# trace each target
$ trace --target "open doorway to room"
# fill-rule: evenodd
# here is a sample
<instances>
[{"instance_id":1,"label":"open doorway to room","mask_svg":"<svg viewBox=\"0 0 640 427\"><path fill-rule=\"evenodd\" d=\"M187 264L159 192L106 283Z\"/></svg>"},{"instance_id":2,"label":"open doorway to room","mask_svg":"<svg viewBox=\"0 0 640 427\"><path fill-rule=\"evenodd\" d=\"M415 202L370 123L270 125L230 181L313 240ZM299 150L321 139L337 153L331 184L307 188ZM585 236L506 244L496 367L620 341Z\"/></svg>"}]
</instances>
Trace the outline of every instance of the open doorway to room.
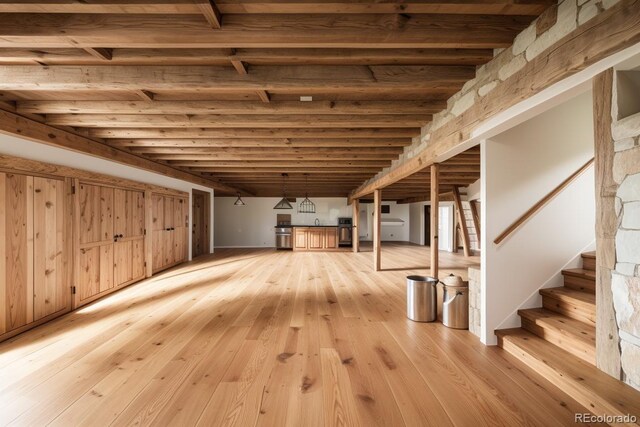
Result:
<instances>
[{"instance_id":1,"label":"open doorway to room","mask_svg":"<svg viewBox=\"0 0 640 427\"><path fill-rule=\"evenodd\" d=\"M193 258L210 253L210 215L211 197L210 193L194 189L193 188L192 193L192 256Z\"/></svg>"}]
</instances>

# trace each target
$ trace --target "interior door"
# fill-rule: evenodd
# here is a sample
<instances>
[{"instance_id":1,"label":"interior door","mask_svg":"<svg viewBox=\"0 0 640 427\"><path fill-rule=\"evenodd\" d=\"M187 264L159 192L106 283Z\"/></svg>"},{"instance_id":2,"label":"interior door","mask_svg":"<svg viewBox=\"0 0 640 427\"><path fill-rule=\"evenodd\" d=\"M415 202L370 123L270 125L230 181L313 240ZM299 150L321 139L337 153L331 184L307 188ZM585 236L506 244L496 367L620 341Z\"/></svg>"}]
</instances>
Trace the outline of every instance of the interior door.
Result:
<instances>
[{"instance_id":1,"label":"interior door","mask_svg":"<svg viewBox=\"0 0 640 427\"><path fill-rule=\"evenodd\" d=\"M77 188L79 209L78 213L80 254L78 259L79 265L79 274L74 305L78 307L91 301L114 287L113 273L114 255L114 221L113 217L114 197L114 188L82 183Z\"/></svg>"},{"instance_id":2,"label":"interior door","mask_svg":"<svg viewBox=\"0 0 640 427\"><path fill-rule=\"evenodd\" d=\"M34 292L33 299L34 321L63 310L69 306L71 293L70 284L66 282L63 259L64 245L64 181L60 180L35 177L34 182L33 206L34 226L34 266L33 270Z\"/></svg>"},{"instance_id":3,"label":"interior door","mask_svg":"<svg viewBox=\"0 0 640 427\"><path fill-rule=\"evenodd\" d=\"M182 262L186 260L187 256L186 246L188 239L187 232L188 234L188 200L181 198L176 198L174 201L174 221L173 226L174 242L174 263Z\"/></svg>"},{"instance_id":4,"label":"interior door","mask_svg":"<svg viewBox=\"0 0 640 427\"><path fill-rule=\"evenodd\" d=\"M152 196L152 228L153 226L152 235L152 255L153 263L152 268L153 272L160 270L164 266L165 252L164 248L165 238L164 206L165 197L154 193Z\"/></svg>"},{"instance_id":5,"label":"interior door","mask_svg":"<svg viewBox=\"0 0 640 427\"><path fill-rule=\"evenodd\" d=\"M32 216L33 190L33 177L16 174L0 173L0 334L17 329L33 321L33 220Z\"/></svg>"},{"instance_id":6,"label":"interior door","mask_svg":"<svg viewBox=\"0 0 640 427\"><path fill-rule=\"evenodd\" d=\"M167 266L173 264L175 259L174 250L174 221L175 217L174 212L175 207L174 198L169 196L164 196L164 227L165 231L163 241L163 254L164 260L162 265Z\"/></svg>"},{"instance_id":7,"label":"interior door","mask_svg":"<svg viewBox=\"0 0 640 427\"><path fill-rule=\"evenodd\" d=\"M114 196L114 282L115 286L119 286L144 278L144 192L121 189L114 189Z\"/></svg>"}]
</instances>

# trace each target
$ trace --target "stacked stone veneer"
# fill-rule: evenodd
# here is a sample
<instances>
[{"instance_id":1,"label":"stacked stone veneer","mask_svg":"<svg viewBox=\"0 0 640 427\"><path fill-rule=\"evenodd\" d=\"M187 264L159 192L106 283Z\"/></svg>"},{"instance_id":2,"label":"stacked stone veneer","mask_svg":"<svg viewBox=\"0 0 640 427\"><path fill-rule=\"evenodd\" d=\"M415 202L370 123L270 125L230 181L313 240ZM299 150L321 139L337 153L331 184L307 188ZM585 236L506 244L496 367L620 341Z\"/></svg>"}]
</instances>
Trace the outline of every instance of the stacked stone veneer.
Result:
<instances>
[{"instance_id":1,"label":"stacked stone veneer","mask_svg":"<svg viewBox=\"0 0 640 427\"><path fill-rule=\"evenodd\" d=\"M433 121L423 128L420 137L416 137L411 145L405 148L402 155L389 166L367 182L367 184L379 178L399 166L405 161L417 155L428 146L432 132L441 127L464 112L514 74L556 42L600 13L616 4L620 0L562 0L557 5L550 8L539 17L527 28L517 36L512 47L495 51L494 58L485 65L478 67L475 78L466 83L462 89L448 100L446 109L434 115Z\"/></svg>"},{"instance_id":2,"label":"stacked stone veneer","mask_svg":"<svg viewBox=\"0 0 640 427\"><path fill-rule=\"evenodd\" d=\"M612 133L615 149L613 173L614 182L619 185L616 192L615 208L617 219L617 230L615 236L615 270L612 274L611 284L615 317L619 332L622 379L629 384L640 390L640 139L640 112L618 120L616 104L614 94ZM640 93L635 93L634 96L640 97Z\"/></svg>"},{"instance_id":3,"label":"stacked stone veneer","mask_svg":"<svg viewBox=\"0 0 640 427\"><path fill-rule=\"evenodd\" d=\"M469 330L475 335L479 337L481 336L481 294L482 290L481 279L481 270L476 268L468 268L469 286Z\"/></svg>"}]
</instances>

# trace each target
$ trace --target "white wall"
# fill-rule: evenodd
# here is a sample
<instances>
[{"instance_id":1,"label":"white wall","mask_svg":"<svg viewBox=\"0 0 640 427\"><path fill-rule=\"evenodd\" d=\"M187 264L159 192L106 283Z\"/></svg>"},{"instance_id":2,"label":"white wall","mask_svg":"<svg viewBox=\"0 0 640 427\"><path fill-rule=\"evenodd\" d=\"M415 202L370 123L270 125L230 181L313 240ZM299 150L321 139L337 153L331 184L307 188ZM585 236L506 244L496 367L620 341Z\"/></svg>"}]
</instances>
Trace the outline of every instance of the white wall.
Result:
<instances>
[{"instance_id":1,"label":"white wall","mask_svg":"<svg viewBox=\"0 0 640 427\"><path fill-rule=\"evenodd\" d=\"M591 93L585 93L482 143L482 189L481 193L482 248L483 295L482 306L482 342L495 345L494 329L520 326L516 309L539 306L541 302L538 293L540 287L562 286L560 270L577 262L577 255L593 244L595 217L594 173L592 168L561 193L498 247L492 240L521 215L593 156L593 127Z\"/></svg>"},{"instance_id":2,"label":"white wall","mask_svg":"<svg viewBox=\"0 0 640 427\"><path fill-rule=\"evenodd\" d=\"M302 214L297 212L297 206L303 199L298 197L296 205L292 203L294 210L274 210L273 208L281 198L242 197L247 206L234 206L235 197L219 197L215 199L214 210L215 223L214 225L215 247L275 247L275 241L274 228L277 221L277 214L291 214L293 225L313 225L316 218L320 220L321 225L336 225L338 217L352 217L352 206L347 205L347 198L310 198L316 204L316 214Z\"/></svg>"},{"instance_id":3,"label":"white wall","mask_svg":"<svg viewBox=\"0 0 640 427\"><path fill-rule=\"evenodd\" d=\"M410 237L410 204L399 204L393 201L383 201L381 205L389 205L390 209L390 213L386 214L381 214L381 241L397 241L408 242ZM362 240L372 240L372 231L374 207L373 202L366 205L368 218L367 225L367 237ZM394 222L390 220L400 220L403 222Z\"/></svg>"},{"instance_id":4,"label":"white wall","mask_svg":"<svg viewBox=\"0 0 640 427\"><path fill-rule=\"evenodd\" d=\"M192 206L191 191L194 188L210 193L213 201L213 190L209 188L140 169L72 151L7 135L0 134L0 153L13 156L79 169L141 182L189 192L189 205ZM191 260L191 233L189 233L189 240L188 253ZM192 230L191 214L189 229ZM213 217L209 219L213 225ZM209 237L213 243L213 235Z\"/></svg>"}]
</instances>

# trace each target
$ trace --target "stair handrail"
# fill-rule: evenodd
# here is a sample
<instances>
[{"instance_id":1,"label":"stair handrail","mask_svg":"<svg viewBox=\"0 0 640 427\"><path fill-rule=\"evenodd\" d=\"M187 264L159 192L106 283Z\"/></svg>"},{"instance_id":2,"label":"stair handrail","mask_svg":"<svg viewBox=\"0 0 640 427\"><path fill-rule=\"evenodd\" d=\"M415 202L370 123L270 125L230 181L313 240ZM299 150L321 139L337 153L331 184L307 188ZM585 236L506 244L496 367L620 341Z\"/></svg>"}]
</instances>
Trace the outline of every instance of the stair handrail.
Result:
<instances>
[{"instance_id":1,"label":"stair handrail","mask_svg":"<svg viewBox=\"0 0 640 427\"><path fill-rule=\"evenodd\" d=\"M494 240L494 244L498 245L528 220L532 216L561 192L590 167L594 162L595 158L593 156L592 158L546 195L510 225L499 235Z\"/></svg>"}]
</instances>

